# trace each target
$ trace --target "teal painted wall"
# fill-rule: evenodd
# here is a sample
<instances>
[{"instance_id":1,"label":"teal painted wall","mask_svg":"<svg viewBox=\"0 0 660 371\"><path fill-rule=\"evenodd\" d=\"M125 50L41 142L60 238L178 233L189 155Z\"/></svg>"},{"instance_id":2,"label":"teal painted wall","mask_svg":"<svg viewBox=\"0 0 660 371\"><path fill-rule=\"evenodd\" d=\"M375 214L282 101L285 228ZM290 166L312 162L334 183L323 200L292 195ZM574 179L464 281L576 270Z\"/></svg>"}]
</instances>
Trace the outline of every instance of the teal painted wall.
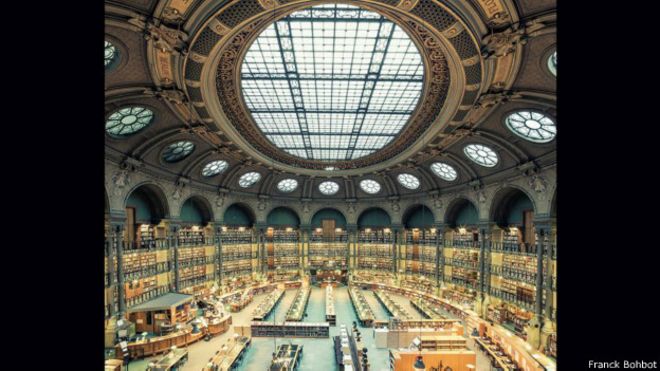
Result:
<instances>
[{"instance_id":1,"label":"teal painted wall","mask_svg":"<svg viewBox=\"0 0 660 371\"><path fill-rule=\"evenodd\" d=\"M391 227L391 220L388 214L383 210L378 208L374 208L366 211L362 213L358 219L358 227Z\"/></svg>"},{"instance_id":2,"label":"teal painted wall","mask_svg":"<svg viewBox=\"0 0 660 371\"><path fill-rule=\"evenodd\" d=\"M456 218L456 222L455 222L457 226L466 225L474 225L478 224L478 213L475 207L471 203L467 202L458 212Z\"/></svg>"},{"instance_id":3,"label":"teal painted wall","mask_svg":"<svg viewBox=\"0 0 660 371\"><path fill-rule=\"evenodd\" d=\"M323 220L334 219L336 228L346 228L346 220L344 216L338 211L334 209L322 209L315 214L312 219L311 224L312 227L315 228L321 227L321 221Z\"/></svg>"},{"instance_id":4,"label":"teal painted wall","mask_svg":"<svg viewBox=\"0 0 660 371\"><path fill-rule=\"evenodd\" d=\"M204 220L203 214L196 202L189 198L182 206L180 216L180 218L183 222L190 223L197 225L202 225L209 221Z\"/></svg>"},{"instance_id":5,"label":"teal painted wall","mask_svg":"<svg viewBox=\"0 0 660 371\"><path fill-rule=\"evenodd\" d=\"M152 222L152 207L151 203L148 199L144 193L139 190L132 193L128 199L126 205L128 207L134 207L136 210L136 222Z\"/></svg>"},{"instance_id":6,"label":"teal painted wall","mask_svg":"<svg viewBox=\"0 0 660 371\"><path fill-rule=\"evenodd\" d=\"M506 216L506 224L510 225L514 224L518 225L523 223L523 212L527 210L533 210L533 205L530 199L523 193L519 193L510 200L508 206Z\"/></svg>"},{"instance_id":7,"label":"teal painted wall","mask_svg":"<svg viewBox=\"0 0 660 371\"><path fill-rule=\"evenodd\" d=\"M267 219L267 225L272 226L284 226L295 227L299 226L300 222L298 217L295 212L290 209L282 207L279 207L274 209L268 214Z\"/></svg>"},{"instance_id":8,"label":"teal painted wall","mask_svg":"<svg viewBox=\"0 0 660 371\"><path fill-rule=\"evenodd\" d=\"M404 224L406 228L420 228L431 227L435 222L435 220L432 212L428 207L422 206L415 209L408 215L407 220L404 220Z\"/></svg>"},{"instance_id":9,"label":"teal painted wall","mask_svg":"<svg viewBox=\"0 0 660 371\"><path fill-rule=\"evenodd\" d=\"M232 205L227 208L224 214L224 224L230 226L246 226L248 227L254 225L248 212L238 205Z\"/></svg>"}]
</instances>

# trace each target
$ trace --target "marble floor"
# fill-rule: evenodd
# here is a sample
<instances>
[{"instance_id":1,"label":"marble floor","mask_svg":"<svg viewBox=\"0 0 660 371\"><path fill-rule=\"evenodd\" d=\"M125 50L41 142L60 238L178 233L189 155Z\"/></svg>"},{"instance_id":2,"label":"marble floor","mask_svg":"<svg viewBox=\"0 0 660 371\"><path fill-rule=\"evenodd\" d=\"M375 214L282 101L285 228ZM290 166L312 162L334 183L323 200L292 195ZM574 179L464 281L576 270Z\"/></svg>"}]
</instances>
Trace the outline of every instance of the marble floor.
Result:
<instances>
[{"instance_id":1,"label":"marble floor","mask_svg":"<svg viewBox=\"0 0 660 371\"><path fill-rule=\"evenodd\" d=\"M266 370L272 357L272 353L276 345L285 342L303 344L303 354L298 370L305 371L338 370L334 357L331 339L295 339L253 338L251 347L247 350L238 370ZM189 361L180 369L184 371L199 371L206 365L215 353L227 340L234 333L233 326L229 331L208 341L200 341L189 346ZM330 336L336 336L339 332L339 325L344 324L350 328L353 321L357 321L346 286L335 288L335 307L338 326L330 327ZM373 329L359 326L371 365L371 371L389 371L389 354L387 349L379 349L375 348ZM307 308L304 322L323 322L325 317L325 290L313 286ZM251 321L251 313L267 294L255 295L253 302L238 313L232 313L233 325L248 325ZM267 320L283 321L287 310L295 297L296 289L287 290L281 301ZM378 320L387 320L389 317L383 306L379 303L373 292L364 291L365 297L371 306ZM160 357L153 357L134 361L129 364L128 371L142 371L146 370L148 363ZM409 299L398 295L389 295L413 315L418 313L411 305ZM477 371L486 371L490 370L489 362L485 355L477 350ZM473 346L469 341L469 347Z\"/></svg>"}]
</instances>

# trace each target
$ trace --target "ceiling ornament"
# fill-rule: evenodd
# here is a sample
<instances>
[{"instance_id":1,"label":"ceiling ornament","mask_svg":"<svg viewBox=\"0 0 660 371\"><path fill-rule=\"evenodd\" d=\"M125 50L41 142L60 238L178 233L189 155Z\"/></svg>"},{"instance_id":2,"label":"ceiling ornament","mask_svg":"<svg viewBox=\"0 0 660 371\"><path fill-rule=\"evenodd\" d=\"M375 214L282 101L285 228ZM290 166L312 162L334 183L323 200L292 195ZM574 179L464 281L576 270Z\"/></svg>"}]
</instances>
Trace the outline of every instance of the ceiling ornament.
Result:
<instances>
[{"instance_id":1,"label":"ceiling ornament","mask_svg":"<svg viewBox=\"0 0 660 371\"><path fill-rule=\"evenodd\" d=\"M146 41L147 40L152 41L155 48L164 52L184 54L182 51L186 49L186 40L188 39L188 35L183 31L168 27L163 24L156 25L153 21L147 21L142 17L128 19L127 22L138 27L144 31Z\"/></svg>"},{"instance_id":2,"label":"ceiling ornament","mask_svg":"<svg viewBox=\"0 0 660 371\"><path fill-rule=\"evenodd\" d=\"M131 180L130 179L130 175L129 170L123 169L114 173L112 177L112 181L115 187L113 191L115 196L119 196L123 191L123 189L129 185Z\"/></svg>"}]
</instances>

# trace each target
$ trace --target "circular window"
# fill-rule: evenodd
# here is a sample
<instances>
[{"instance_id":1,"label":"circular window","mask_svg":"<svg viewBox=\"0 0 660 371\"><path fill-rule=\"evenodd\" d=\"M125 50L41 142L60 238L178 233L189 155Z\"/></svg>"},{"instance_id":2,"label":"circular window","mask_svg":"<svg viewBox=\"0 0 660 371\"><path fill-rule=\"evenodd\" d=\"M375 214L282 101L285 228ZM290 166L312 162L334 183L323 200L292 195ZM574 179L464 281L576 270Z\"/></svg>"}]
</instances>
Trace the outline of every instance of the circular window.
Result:
<instances>
[{"instance_id":1,"label":"circular window","mask_svg":"<svg viewBox=\"0 0 660 371\"><path fill-rule=\"evenodd\" d=\"M404 187L413 190L419 188L420 184L420 182L418 178L410 174L404 173L403 174L399 174L397 178L398 182Z\"/></svg>"},{"instance_id":2,"label":"circular window","mask_svg":"<svg viewBox=\"0 0 660 371\"><path fill-rule=\"evenodd\" d=\"M379 192L381 188L380 184L379 183L371 179L361 180L360 185L361 189L365 192L371 194L375 194Z\"/></svg>"},{"instance_id":3,"label":"circular window","mask_svg":"<svg viewBox=\"0 0 660 371\"><path fill-rule=\"evenodd\" d=\"M219 174L224 171L228 168L228 164L226 161L222 160L215 160L217 161L208 162L210 163L206 164L202 170L202 175L206 177L211 177L216 175Z\"/></svg>"},{"instance_id":4,"label":"circular window","mask_svg":"<svg viewBox=\"0 0 660 371\"><path fill-rule=\"evenodd\" d=\"M104 58L105 68L108 68L113 66L118 59L119 53L116 47L111 43L107 41L104 41Z\"/></svg>"},{"instance_id":5,"label":"circular window","mask_svg":"<svg viewBox=\"0 0 660 371\"><path fill-rule=\"evenodd\" d=\"M505 119L506 126L515 134L529 141L537 143L546 143L551 141L556 137L557 130L555 122L550 118L542 113L531 111L518 111L511 114Z\"/></svg>"},{"instance_id":6,"label":"circular window","mask_svg":"<svg viewBox=\"0 0 660 371\"><path fill-rule=\"evenodd\" d=\"M350 160L367 156L386 146L400 133L417 107L424 85L424 62L416 45L403 29L378 13L347 4L324 4L298 10L271 24L251 44L241 65L241 89L245 103L257 126L275 146L291 155L306 159L323 161Z\"/></svg>"},{"instance_id":7,"label":"circular window","mask_svg":"<svg viewBox=\"0 0 660 371\"><path fill-rule=\"evenodd\" d=\"M335 182L331 181L326 181L319 184L319 190L322 194L327 195L333 195L337 193L339 189L339 185Z\"/></svg>"},{"instance_id":8,"label":"circular window","mask_svg":"<svg viewBox=\"0 0 660 371\"><path fill-rule=\"evenodd\" d=\"M138 106L132 106L119 109L111 114L106 121L106 131L113 136L124 137L138 132L146 127L153 121L154 113L150 110L144 107Z\"/></svg>"},{"instance_id":9,"label":"circular window","mask_svg":"<svg viewBox=\"0 0 660 371\"><path fill-rule=\"evenodd\" d=\"M443 180L450 181L457 179L457 171L452 166L445 163L439 162L431 164L431 168L434 173Z\"/></svg>"},{"instance_id":10,"label":"circular window","mask_svg":"<svg viewBox=\"0 0 660 371\"><path fill-rule=\"evenodd\" d=\"M487 167L494 167L498 162L498 157L496 153L489 147L479 144L469 144L464 148L464 152L466 156L476 163L482 166Z\"/></svg>"},{"instance_id":11,"label":"circular window","mask_svg":"<svg viewBox=\"0 0 660 371\"><path fill-rule=\"evenodd\" d=\"M178 162L188 156L194 150L195 146L192 142L188 141L180 141L171 144L167 147L163 154L163 160L170 163Z\"/></svg>"},{"instance_id":12,"label":"circular window","mask_svg":"<svg viewBox=\"0 0 660 371\"><path fill-rule=\"evenodd\" d=\"M281 180L277 185L278 190L285 193L291 192L295 190L298 186L298 182L294 179L289 178L287 179Z\"/></svg>"},{"instance_id":13,"label":"circular window","mask_svg":"<svg viewBox=\"0 0 660 371\"><path fill-rule=\"evenodd\" d=\"M557 52L555 51L548 57L547 64L548 68L552 74L556 77L557 75Z\"/></svg>"},{"instance_id":14,"label":"circular window","mask_svg":"<svg viewBox=\"0 0 660 371\"><path fill-rule=\"evenodd\" d=\"M259 181L261 177L260 173L254 172L250 172L243 174L239 179L239 186L243 188L247 188L253 185Z\"/></svg>"}]
</instances>

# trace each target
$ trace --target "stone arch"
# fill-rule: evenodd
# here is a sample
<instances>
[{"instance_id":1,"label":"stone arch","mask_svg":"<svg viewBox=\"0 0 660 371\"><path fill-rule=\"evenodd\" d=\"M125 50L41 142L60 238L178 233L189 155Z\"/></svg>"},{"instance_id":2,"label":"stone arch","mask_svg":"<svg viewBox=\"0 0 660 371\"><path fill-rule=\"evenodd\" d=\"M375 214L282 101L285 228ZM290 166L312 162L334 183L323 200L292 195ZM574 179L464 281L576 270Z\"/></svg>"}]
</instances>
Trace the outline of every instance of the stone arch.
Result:
<instances>
[{"instance_id":1,"label":"stone arch","mask_svg":"<svg viewBox=\"0 0 660 371\"><path fill-rule=\"evenodd\" d=\"M402 214L402 223L405 228L417 228L418 223L424 227L432 228L435 224L435 216L432 210L428 206L421 203L416 203L407 207L405 211ZM428 221L427 217L430 217L430 223L426 222ZM423 209L423 215L419 214Z\"/></svg>"},{"instance_id":2,"label":"stone arch","mask_svg":"<svg viewBox=\"0 0 660 371\"><path fill-rule=\"evenodd\" d=\"M342 211L337 208L331 207L321 207L313 213L310 219L310 223L309 224L313 227L317 226L314 223L314 219L317 215L321 215L321 213L327 212L331 213L333 212L339 215L337 226L338 227L346 228L345 227L348 223L348 219Z\"/></svg>"},{"instance_id":3,"label":"stone arch","mask_svg":"<svg viewBox=\"0 0 660 371\"><path fill-rule=\"evenodd\" d=\"M513 184L511 184L496 191L491 200L488 220L496 223L501 226L504 226L505 218L510 206L510 202L515 201L518 197L523 196L527 198L532 205L535 215L538 211L533 195L530 194L527 189Z\"/></svg>"},{"instance_id":4,"label":"stone arch","mask_svg":"<svg viewBox=\"0 0 660 371\"><path fill-rule=\"evenodd\" d=\"M363 209L358 216L357 220L357 224L358 228L363 227L377 226L390 227L392 223L392 218L390 214L385 209L375 206L374 206Z\"/></svg>"},{"instance_id":5,"label":"stone arch","mask_svg":"<svg viewBox=\"0 0 660 371\"><path fill-rule=\"evenodd\" d=\"M464 207L468 206L472 206L476 211L476 218L478 221L479 210L477 206L473 201L468 198L463 196L459 196L451 200L447 206L443 220L446 225L452 227L456 227L456 219L459 213Z\"/></svg>"},{"instance_id":6,"label":"stone arch","mask_svg":"<svg viewBox=\"0 0 660 371\"><path fill-rule=\"evenodd\" d=\"M146 181L137 184L127 193L123 201L123 208L126 208L129 198L136 192L145 196L150 205L152 215L152 219L157 220L168 219L170 216L170 206L166 195L161 186L154 182Z\"/></svg>"},{"instance_id":7,"label":"stone arch","mask_svg":"<svg viewBox=\"0 0 660 371\"><path fill-rule=\"evenodd\" d=\"M184 207L187 207L188 203L192 203L193 207L197 208L201 215L202 221L202 225L205 225L210 222L214 221L214 216L212 204L208 200L206 197L196 194L191 195L181 203L181 207L179 211L180 218L184 218Z\"/></svg>"},{"instance_id":8,"label":"stone arch","mask_svg":"<svg viewBox=\"0 0 660 371\"><path fill-rule=\"evenodd\" d=\"M256 214L249 204L241 202L236 202L232 203L225 208L222 213L222 220L224 225L234 226L239 225L243 226L244 220L241 220L232 213L237 210L241 213L247 218L247 226L253 227L257 220ZM230 215L227 215L229 211Z\"/></svg>"},{"instance_id":9,"label":"stone arch","mask_svg":"<svg viewBox=\"0 0 660 371\"><path fill-rule=\"evenodd\" d=\"M271 209L268 213L266 217L266 222L268 226L275 225L285 225L291 227L299 227L301 223L301 219L297 212L293 208L286 206L278 206Z\"/></svg>"}]
</instances>

